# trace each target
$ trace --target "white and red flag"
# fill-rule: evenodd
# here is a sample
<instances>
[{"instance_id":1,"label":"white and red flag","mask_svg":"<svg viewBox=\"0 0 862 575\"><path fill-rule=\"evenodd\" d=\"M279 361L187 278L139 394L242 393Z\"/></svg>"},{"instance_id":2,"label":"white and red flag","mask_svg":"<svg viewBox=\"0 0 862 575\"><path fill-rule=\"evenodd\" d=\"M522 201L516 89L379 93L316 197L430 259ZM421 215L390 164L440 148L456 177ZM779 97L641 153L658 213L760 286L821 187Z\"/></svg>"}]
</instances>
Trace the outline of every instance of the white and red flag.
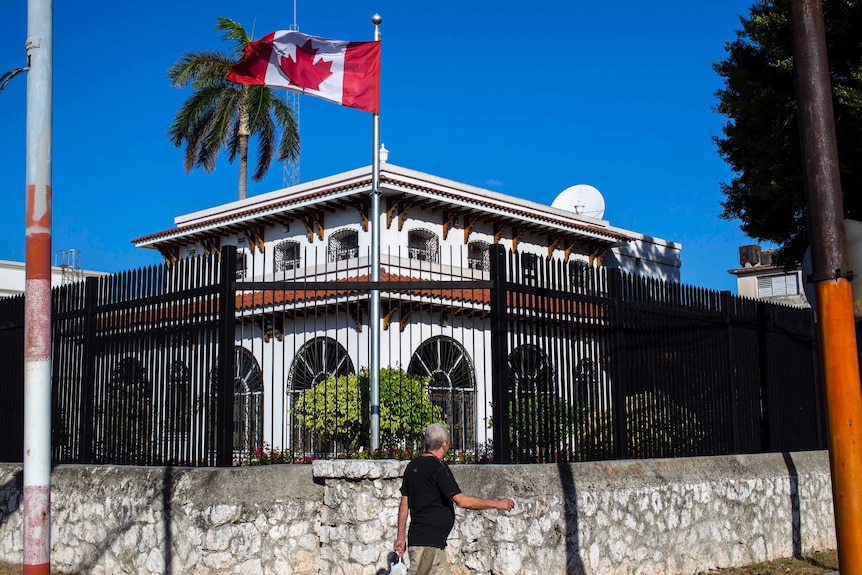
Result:
<instances>
[{"instance_id":1,"label":"white and red flag","mask_svg":"<svg viewBox=\"0 0 862 575\"><path fill-rule=\"evenodd\" d=\"M243 59L233 65L227 76L228 80L241 84L255 84L301 92L343 105L379 114L380 56L380 41L350 42L324 39L299 33L295 31L286 30L273 32L245 46Z\"/></svg>"}]
</instances>

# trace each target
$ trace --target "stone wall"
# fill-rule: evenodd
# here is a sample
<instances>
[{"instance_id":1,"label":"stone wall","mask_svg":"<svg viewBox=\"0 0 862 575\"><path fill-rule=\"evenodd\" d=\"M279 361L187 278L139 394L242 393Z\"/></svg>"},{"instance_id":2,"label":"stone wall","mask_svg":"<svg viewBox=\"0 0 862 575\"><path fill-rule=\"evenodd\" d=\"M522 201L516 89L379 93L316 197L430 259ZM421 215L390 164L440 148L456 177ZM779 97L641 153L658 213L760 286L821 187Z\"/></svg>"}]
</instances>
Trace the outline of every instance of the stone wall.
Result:
<instances>
[{"instance_id":1,"label":"stone wall","mask_svg":"<svg viewBox=\"0 0 862 575\"><path fill-rule=\"evenodd\" d=\"M690 573L835 547L829 466L826 452L550 465L498 466L453 466L453 472L465 493L486 497L511 496L517 504L512 513L460 511L447 548L457 573L532 574ZM402 461L317 461L311 466L292 465L222 469L59 466L52 473L52 563L55 570L84 574L157 573L212 575L223 573L373 575L382 567L394 540ZM19 563L22 557L21 466L0 464L0 558Z\"/></svg>"}]
</instances>

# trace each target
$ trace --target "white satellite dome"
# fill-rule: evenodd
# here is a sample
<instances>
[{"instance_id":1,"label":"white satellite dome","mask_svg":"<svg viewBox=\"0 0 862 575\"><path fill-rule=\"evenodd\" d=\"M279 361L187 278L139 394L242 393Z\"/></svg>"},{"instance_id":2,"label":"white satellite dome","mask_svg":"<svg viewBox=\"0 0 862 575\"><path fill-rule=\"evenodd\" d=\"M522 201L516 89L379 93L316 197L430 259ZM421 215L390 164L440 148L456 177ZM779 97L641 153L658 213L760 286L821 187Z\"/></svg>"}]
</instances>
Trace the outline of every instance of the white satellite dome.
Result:
<instances>
[{"instance_id":1,"label":"white satellite dome","mask_svg":"<svg viewBox=\"0 0 862 575\"><path fill-rule=\"evenodd\" d=\"M556 208L566 210L574 213L599 219L603 218L605 207L605 202L603 197L599 190L592 186L585 184L577 184L563 190L554 200L551 205Z\"/></svg>"}]
</instances>

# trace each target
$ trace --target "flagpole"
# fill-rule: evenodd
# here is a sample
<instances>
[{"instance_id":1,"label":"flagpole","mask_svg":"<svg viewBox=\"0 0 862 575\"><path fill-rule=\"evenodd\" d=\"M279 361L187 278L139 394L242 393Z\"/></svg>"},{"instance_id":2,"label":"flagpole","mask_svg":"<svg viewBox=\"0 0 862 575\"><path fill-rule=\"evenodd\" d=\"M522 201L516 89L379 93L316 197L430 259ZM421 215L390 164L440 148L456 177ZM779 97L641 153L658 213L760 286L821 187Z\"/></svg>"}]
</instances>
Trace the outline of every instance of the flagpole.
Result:
<instances>
[{"instance_id":1,"label":"flagpole","mask_svg":"<svg viewBox=\"0 0 862 575\"><path fill-rule=\"evenodd\" d=\"M374 451L380 447L380 390L379 386L380 366L380 293L378 288L371 289L370 314L370 332L371 336L370 365L370 402L371 406L370 423L370 446ZM374 113L373 118L373 137L371 203L371 281L377 283L380 279L380 192L379 188L380 168L380 132L379 113ZM370 18L374 26L374 40L379 42L381 37L379 27L382 22L382 17L376 13Z\"/></svg>"}]
</instances>

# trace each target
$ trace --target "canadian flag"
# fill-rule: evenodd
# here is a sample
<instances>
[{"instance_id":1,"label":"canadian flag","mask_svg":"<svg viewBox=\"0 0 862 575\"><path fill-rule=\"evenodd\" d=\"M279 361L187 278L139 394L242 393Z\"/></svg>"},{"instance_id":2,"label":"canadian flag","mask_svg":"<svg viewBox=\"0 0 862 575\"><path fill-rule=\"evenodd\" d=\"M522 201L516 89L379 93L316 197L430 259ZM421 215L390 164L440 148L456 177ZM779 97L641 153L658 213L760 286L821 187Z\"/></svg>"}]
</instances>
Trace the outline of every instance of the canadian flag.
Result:
<instances>
[{"instance_id":1,"label":"canadian flag","mask_svg":"<svg viewBox=\"0 0 862 575\"><path fill-rule=\"evenodd\" d=\"M380 41L350 42L324 39L288 30L273 32L245 46L243 58L232 67L226 78L233 82L241 84L255 84L301 92L343 105L379 114L380 54Z\"/></svg>"}]
</instances>

